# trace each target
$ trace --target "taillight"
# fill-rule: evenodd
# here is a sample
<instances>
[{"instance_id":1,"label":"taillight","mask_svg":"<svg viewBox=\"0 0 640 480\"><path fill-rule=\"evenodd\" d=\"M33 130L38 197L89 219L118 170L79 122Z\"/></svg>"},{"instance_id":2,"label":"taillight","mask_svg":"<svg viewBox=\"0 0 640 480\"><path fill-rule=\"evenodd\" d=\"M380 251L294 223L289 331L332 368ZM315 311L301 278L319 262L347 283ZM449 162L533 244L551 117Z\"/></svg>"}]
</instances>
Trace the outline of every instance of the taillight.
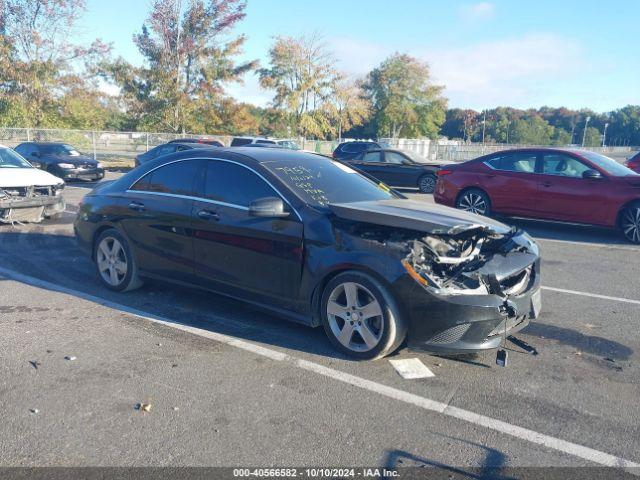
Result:
<instances>
[{"instance_id":1,"label":"taillight","mask_svg":"<svg viewBox=\"0 0 640 480\"><path fill-rule=\"evenodd\" d=\"M435 173L439 176L443 176L448 175L454 172L452 171L454 170L442 169L440 170L439 170Z\"/></svg>"}]
</instances>

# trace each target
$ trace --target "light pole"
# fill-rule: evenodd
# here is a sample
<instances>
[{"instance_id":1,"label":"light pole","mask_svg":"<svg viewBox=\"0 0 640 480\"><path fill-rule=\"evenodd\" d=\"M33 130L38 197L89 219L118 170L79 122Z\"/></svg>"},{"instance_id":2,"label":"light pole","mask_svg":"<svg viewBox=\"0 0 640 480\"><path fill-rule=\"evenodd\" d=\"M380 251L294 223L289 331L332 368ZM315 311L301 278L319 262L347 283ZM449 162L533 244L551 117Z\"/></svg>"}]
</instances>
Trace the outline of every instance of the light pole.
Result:
<instances>
[{"instance_id":1,"label":"light pole","mask_svg":"<svg viewBox=\"0 0 640 480\"><path fill-rule=\"evenodd\" d=\"M583 135L582 143L582 147L586 146L585 145L586 135L588 124L591 118L592 117L588 116L586 118L584 130Z\"/></svg>"},{"instance_id":2,"label":"light pole","mask_svg":"<svg viewBox=\"0 0 640 480\"><path fill-rule=\"evenodd\" d=\"M602 147L605 147L606 145L606 134L609 123L607 121L604 126L604 130L602 142Z\"/></svg>"},{"instance_id":3,"label":"light pole","mask_svg":"<svg viewBox=\"0 0 640 480\"><path fill-rule=\"evenodd\" d=\"M484 146L485 140L485 135L486 117L486 110L484 110L483 113L483 117L482 124L483 122L482 139L482 143Z\"/></svg>"}]
</instances>

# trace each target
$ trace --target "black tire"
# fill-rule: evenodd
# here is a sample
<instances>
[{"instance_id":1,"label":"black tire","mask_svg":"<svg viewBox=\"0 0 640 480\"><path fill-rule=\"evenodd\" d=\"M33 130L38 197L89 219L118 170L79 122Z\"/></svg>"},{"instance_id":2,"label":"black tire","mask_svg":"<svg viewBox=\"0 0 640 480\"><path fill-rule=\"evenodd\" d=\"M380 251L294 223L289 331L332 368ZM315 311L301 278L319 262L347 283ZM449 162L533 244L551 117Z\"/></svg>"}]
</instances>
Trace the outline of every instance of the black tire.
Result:
<instances>
[{"instance_id":1,"label":"black tire","mask_svg":"<svg viewBox=\"0 0 640 480\"><path fill-rule=\"evenodd\" d=\"M456 201L456 208L480 215L488 216L492 215L491 202L487 194L482 190L475 188L463 190L459 195Z\"/></svg>"},{"instance_id":2,"label":"black tire","mask_svg":"<svg viewBox=\"0 0 640 480\"><path fill-rule=\"evenodd\" d=\"M330 341L338 350L347 355L360 360L372 360L386 356L396 350L405 339L407 331L406 324L396 303L392 296L380 282L368 275L355 271L349 271L340 274L330 280L324 289L320 304L322 324ZM350 317L329 314L328 306L331 299L332 305L342 302L345 306L337 305L341 308L348 309L349 302L345 300L332 299L332 295L348 284L355 284L363 289L357 289L355 306ZM379 308L380 314L365 317L367 308L374 304L367 297L373 298ZM339 331L349 327L350 332L348 343L350 347L345 346L339 339ZM365 337L370 338L372 333L377 342L372 348L366 342ZM356 319L350 322L347 318ZM360 334L366 331L366 335Z\"/></svg>"},{"instance_id":3,"label":"black tire","mask_svg":"<svg viewBox=\"0 0 640 480\"><path fill-rule=\"evenodd\" d=\"M94 261L100 282L111 290L121 292L134 290L142 286L144 282L139 278L137 266L127 239L115 229L109 229L104 231L95 239L94 246ZM107 264L110 264L109 273L101 270L102 260L106 256L101 247L104 243L105 247L113 246L111 251L115 253L115 242L121 246L114 258L112 263L107 258ZM106 275L112 280L111 272L111 266L116 272L116 282L107 280ZM116 266L116 262L120 262L124 261L126 268L124 272Z\"/></svg>"},{"instance_id":4,"label":"black tire","mask_svg":"<svg viewBox=\"0 0 640 480\"><path fill-rule=\"evenodd\" d=\"M640 244L640 202L634 202L628 206L621 212L620 217L619 226L620 230L627 240L635 244Z\"/></svg>"},{"instance_id":5,"label":"black tire","mask_svg":"<svg viewBox=\"0 0 640 480\"><path fill-rule=\"evenodd\" d=\"M437 179L436 175L432 174L425 174L420 177L418 181L418 188L421 193L434 193Z\"/></svg>"}]
</instances>

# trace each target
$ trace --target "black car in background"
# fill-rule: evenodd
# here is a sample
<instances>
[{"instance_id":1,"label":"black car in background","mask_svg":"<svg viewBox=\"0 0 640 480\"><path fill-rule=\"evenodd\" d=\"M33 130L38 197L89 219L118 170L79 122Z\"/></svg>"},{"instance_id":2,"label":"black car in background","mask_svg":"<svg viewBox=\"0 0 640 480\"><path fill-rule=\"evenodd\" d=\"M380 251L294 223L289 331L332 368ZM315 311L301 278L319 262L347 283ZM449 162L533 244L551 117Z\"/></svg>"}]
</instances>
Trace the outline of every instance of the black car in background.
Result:
<instances>
[{"instance_id":1,"label":"black car in background","mask_svg":"<svg viewBox=\"0 0 640 480\"><path fill-rule=\"evenodd\" d=\"M105 173L101 163L88 156L81 153L75 148L69 144L56 142L23 142L13 149L26 159L33 165L54 175L65 180L72 180L97 181L103 178Z\"/></svg>"},{"instance_id":2,"label":"black car in background","mask_svg":"<svg viewBox=\"0 0 640 480\"><path fill-rule=\"evenodd\" d=\"M155 147L146 152L140 154L135 157L135 166L137 167L154 159L161 156L192 149L201 148L207 148L213 146L209 144L197 142L188 142L184 143L174 140L164 144L162 144Z\"/></svg>"},{"instance_id":3,"label":"black car in background","mask_svg":"<svg viewBox=\"0 0 640 480\"><path fill-rule=\"evenodd\" d=\"M422 193L434 193L437 177L436 173L441 167L443 162L430 162L414 153L390 149L369 149L358 154L353 159L345 159L344 161L358 169L393 187L416 188Z\"/></svg>"},{"instance_id":4,"label":"black car in background","mask_svg":"<svg viewBox=\"0 0 640 480\"><path fill-rule=\"evenodd\" d=\"M504 336L524 328L540 311L538 248L531 238L492 219L449 208L411 201L373 181L344 164L319 155L282 149L238 147L184 151L152 160L111 183L101 185L85 196L73 227L80 244L93 259L100 282L113 291L126 291L139 287L145 279L159 279L204 288L267 308L279 315L312 326L323 326L331 342L343 352L360 359L375 359L396 350L406 338L410 346L433 352L460 354L498 347Z\"/></svg>"},{"instance_id":5,"label":"black car in background","mask_svg":"<svg viewBox=\"0 0 640 480\"><path fill-rule=\"evenodd\" d=\"M386 143L369 141L352 141L340 143L332 153L332 158L339 160L344 160L353 158L364 151L385 148L390 147Z\"/></svg>"},{"instance_id":6,"label":"black car in background","mask_svg":"<svg viewBox=\"0 0 640 480\"><path fill-rule=\"evenodd\" d=\"M220 140L208 138L181 138L177 139L173 139L166 143L180 143L184 144L186 143L190 144L191 143L202 144L215 147L224 147L224 144Z\"/></svg>"}]
</instances>

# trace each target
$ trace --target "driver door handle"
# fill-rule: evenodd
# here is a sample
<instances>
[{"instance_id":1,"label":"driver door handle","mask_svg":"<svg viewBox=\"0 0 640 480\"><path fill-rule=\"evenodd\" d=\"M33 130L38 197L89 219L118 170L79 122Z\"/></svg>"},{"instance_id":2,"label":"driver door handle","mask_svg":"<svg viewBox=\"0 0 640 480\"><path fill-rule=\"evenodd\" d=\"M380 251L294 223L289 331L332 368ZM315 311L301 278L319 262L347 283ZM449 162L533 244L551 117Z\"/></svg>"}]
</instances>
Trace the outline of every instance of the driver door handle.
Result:
<instances>
[{"instance_id":1,"label":"driver door handle","mask_svg":"<svg viewBox=\"0 0 640 480\"><path fill-rule=\"evenodd\" d=\"M544 187L548 187L552 186L552 182L548 181L545 181L540 184Z\"/></svg>"},{"instance_id":2,"label":"driver door handle","mask_svg":"<svg viewBox=\"0 0 640 480\"><path fill-rule=\"evenodd\" d=\"M145 207L143 203L135 201L132 201L128 206L129 209L136 211L141 212L145 210Z\"/></svg>"},{"instance_id":3,"label":"driver door handle","mask_svg":"<svg viewBox=\"0 0 640 480\"><path fill-rule=\"evenodd\" d=\"M208 210L200 210L197 214L197 215L200 219L209 221L210 220L219 221L220 219L219 215L215 212Z\"/></svg>"}]
</instances>

